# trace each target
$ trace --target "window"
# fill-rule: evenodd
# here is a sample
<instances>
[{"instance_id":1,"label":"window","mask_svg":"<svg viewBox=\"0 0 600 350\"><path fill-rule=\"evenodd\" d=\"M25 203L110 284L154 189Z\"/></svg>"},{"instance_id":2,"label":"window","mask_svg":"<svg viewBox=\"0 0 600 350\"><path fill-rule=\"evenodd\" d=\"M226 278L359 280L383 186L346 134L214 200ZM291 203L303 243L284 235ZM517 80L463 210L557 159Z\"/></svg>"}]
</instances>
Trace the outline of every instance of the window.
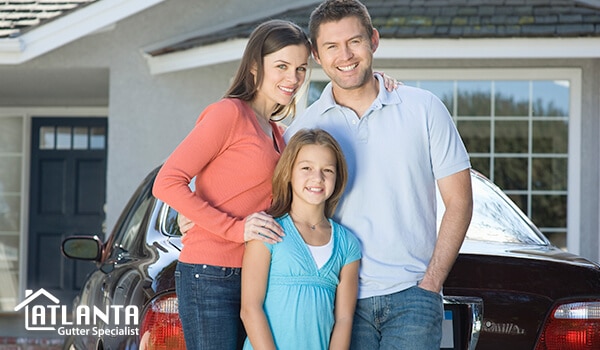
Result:
<instances>
[{"instance_id":1,"label":"window","mask_svg":"<svg viewBox=\"0 0 600 350\"><path fill-rule=\"evenodd\" d=\"M21 221L21 213L23 154L24 119L20 116L0 117L0 278L2 282L2 288L0 288L0 312L12 311L17 304L20 277L19 272L19 256Z\"/></svg>"},{"instance_id":2,"label":"window","mask_svg":"<svg viewBox=\"0 0 600 350\"><path fill-rule=\"evenodd\" d=\"M40 128L39 137L39 146L40 150L104 150L106 147L106 129L103 127L96 127L78 126L74 127L68 126L44 126Z\"/></svg>"},{"instance_id":3,"label":"window","mask_svg":"<svg viewBox=\"0 0 600 350\"><path fill-rule=\"evenodd\" d=\"M389 71L385 72L401 80L405 85L416 86L433 92L443 101L453 117L471 158L472 166L495 183L520 207L556 246L567 248L567 211L569 196L576 195L569 192L569 144L576 141L569 138L570 128L577 116L571 100L573 87L580 83L577 72L560 70L521 71L485 70L432 70L424 71ZM316 100L328 79L320 70L312 73L314 81L310 82L307 103Z\"/></svg>"}]
</instances>

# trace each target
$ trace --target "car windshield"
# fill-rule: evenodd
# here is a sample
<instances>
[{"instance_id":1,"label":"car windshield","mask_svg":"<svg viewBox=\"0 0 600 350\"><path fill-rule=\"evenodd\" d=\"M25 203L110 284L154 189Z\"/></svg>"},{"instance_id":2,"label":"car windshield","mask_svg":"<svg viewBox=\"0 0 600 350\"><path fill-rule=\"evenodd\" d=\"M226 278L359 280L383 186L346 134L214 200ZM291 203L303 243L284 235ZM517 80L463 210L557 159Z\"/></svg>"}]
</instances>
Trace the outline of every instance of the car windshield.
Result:
<instances>
[{"instance_id":1,"label":"car windshield","mask_svg":"<svg viewBox=\"0 0 600 350\"><path fill-rule=\"evenodd\" d=\"M474 241L483 241L501 243L509 243L529 245L546 245L550 243L535 226L509 198L495 185L481 175L475 174L472 177L472 181L474 204L472 221L468 230L466 239ZM438 209L438 226L443 212L443 203L438 196L438 204L441 208Z\"/></svg>"}]
</instances>

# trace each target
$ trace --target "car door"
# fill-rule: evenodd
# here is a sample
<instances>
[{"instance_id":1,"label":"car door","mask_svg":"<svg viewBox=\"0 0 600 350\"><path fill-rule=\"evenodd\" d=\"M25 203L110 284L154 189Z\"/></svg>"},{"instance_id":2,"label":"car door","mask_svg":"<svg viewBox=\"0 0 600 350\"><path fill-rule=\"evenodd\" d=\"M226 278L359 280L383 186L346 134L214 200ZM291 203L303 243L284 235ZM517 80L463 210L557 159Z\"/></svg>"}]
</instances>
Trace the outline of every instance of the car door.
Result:
<instances>
[{"instance_id":1,"label":"car door","mask_svg":"<svg viewBox=\"0 0 600 350\"><path fill-rule=\"evenodd\" d=\"M143 298L141 285L144 281L140 273L140 264L143 264L146 253L145 241L147 224L151 210L156 201L151 194L151 185L141 187L124 210L111 236L103 246L103 257L97 267L84 286L79 298L75 301L80 305L86 305L91 311L95 307L108 314L108 322L100 318L95 318L92 326L98 329L112 330L117 329L118 336L102 335L92 329L87 336L79 336L71 340L75 349L84 348L96 348L98 343L102 343L103 348L129 348L124 344L132 344L137 342L137 338L129 332L124 332L126 325L128 330L137 328L138 324L126 324L125 306L132 305L142 305L138 300ZM117 318L114 312L119 313Z\"/></svg>"}]
</instances>

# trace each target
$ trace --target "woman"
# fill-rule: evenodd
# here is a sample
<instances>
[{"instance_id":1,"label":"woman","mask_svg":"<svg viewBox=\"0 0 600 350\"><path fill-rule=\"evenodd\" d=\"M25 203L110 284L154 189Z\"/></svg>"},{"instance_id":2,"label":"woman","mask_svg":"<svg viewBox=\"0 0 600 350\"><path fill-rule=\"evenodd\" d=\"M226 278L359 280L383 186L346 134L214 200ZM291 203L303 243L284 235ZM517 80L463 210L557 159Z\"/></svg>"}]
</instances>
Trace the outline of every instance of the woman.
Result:
<instances>
[{"instance_id":1,"label":"woman","mask_svg":"<svg viewBox=\"0 0 600 350\"><path fill-rule=\"evenodd\" d=\"M180 317L182 322L187 349L236 349L241 347L245 335L239 316L240 311L241 269L245 241L258 240L273 243L281 241L282 229L271 217L263 212L270 204L272 175L284 145L281 128L271 119L281 119L294 112L295 96L305 80L310 50L309 40L300 27L288 21L272 20L259 25L251 34L234 81L223 99L207 107L199 117L194 128L169 157L158 174L153 189L153 194L196 224L183 237L183 246L175 274ZM195 192L190 191L188 185L195 176Z\"/></svg>"}]
</instances>

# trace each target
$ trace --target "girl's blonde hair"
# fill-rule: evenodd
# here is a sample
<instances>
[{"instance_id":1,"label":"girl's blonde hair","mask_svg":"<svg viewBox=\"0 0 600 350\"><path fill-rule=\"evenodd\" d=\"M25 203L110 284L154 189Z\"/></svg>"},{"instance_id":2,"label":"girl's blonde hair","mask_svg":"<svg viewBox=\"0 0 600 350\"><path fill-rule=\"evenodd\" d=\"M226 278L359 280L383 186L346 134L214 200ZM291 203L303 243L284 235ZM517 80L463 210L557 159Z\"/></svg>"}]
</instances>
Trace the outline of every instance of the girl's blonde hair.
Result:
<instances>
[{"instance_id":1,"label":"girl's blonde hair","mask_svg":"<svg viewBox=\"0 0 600 350\"><path fill-rule=\"evenodd\" d=\"M272 182L272 189L273 197L271 206L267 212L275 218L290 212L293 195L291 184L293 166L300 151L305 145L316 145L323 146L329 149L334 153L336 160L336 181L334 190L331 196L326 200L325 209L325 214L329 219L334 213L346 186L348 176L347 165L343 153L339 144L329 133L321 129L302 129L294 134L287 144L275 169Z\"/></svg>"}]
</instances>

